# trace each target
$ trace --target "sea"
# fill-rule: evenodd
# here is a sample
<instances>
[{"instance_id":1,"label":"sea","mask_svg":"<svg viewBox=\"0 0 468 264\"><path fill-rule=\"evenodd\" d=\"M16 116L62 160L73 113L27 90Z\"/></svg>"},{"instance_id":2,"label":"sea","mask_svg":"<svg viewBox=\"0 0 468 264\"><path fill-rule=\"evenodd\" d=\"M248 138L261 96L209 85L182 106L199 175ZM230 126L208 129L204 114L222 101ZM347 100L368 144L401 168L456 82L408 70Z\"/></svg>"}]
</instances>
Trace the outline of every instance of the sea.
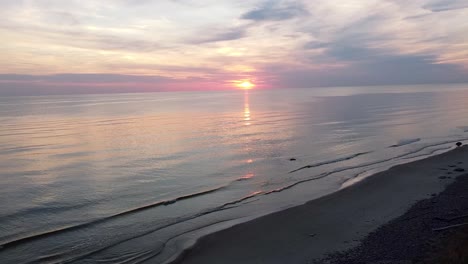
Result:
<instances>
[{"instance_id":1,"label":"sea","mask_svg":"<svg viewBox=\"0 0 468 264\"><path fill-rule=\"evenodd\" d=\"M458 141L468 143L468 84L439 84L433 85L312 88L307 89L243 90L199 92L171 92L119 94L0 97L0 263L169 263L203 236L255 218L298 205L341 190L390 167L445 152L453 148Z\"/></svg>"}]
</instances>

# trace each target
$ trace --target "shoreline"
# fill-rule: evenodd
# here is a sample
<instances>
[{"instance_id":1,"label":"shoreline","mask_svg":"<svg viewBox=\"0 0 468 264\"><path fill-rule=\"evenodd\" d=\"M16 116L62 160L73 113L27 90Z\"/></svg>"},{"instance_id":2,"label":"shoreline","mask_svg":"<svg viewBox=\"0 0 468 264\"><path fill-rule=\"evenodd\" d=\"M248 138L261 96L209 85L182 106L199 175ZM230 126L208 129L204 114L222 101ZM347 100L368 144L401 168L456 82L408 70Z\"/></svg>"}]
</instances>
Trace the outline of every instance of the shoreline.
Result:
<instances>
[{"instance_id":1,"label":"shoreline","mask_svg":"<svg viewBox=\"0 0 468 264\"><path fill-rule=\"evenodd\" d=\"M467 161L466 164L458 164L463 169L468 163L468 146L463 146L444 153L408 163L395 166L385 171L377 173L351 186L334 193L292 208L277 212L213 233L201 238L190 248L186 250L176 259L170 263L292 263L312 263L311 261L324 258L332 253L341 252L356 248L364 238L374 231L407 212L417 202L433 196L442 191L464 172L460 171L450 171L450 175L445 174L460 162Z\"/></svg>"},{"instance_id":2,"label":"shoreline","mask_svg":"<svg viewBox=\"0 0 468 264\"><path fill-rule=\"evenodd\" d=\"M394 263L437 264L441 263L450 264L459 264L468 262L468 225L467 221L468 217L467 211L468 207L468 173L461 175L442 192L427 199L422 200L413 205L405 214L392 220L371 233L355 248L342 252L336 252L325 257L311 262L315 264L350 264L373 263Z\"/></svg>"}]
</instances>

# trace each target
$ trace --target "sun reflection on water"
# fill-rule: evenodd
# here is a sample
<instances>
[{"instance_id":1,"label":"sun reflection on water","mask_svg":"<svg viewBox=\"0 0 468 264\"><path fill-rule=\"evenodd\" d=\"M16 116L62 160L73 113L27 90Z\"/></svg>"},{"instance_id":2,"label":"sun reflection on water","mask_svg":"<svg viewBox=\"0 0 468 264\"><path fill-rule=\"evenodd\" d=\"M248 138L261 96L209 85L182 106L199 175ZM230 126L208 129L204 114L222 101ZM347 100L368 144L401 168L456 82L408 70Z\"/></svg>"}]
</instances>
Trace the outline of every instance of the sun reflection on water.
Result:
<instances>
[{"instance_id":1,"label":"sun reflection on water","mask_svg":"<svg viewBox=\"0 0 468 264\"><path fill-rule=\"evenodd\" d=\"M250 179L254 177L256 175L253 173L248 173L240 178L243 180Z\"/></svg>"},{"instance_id":2,"label":"sun reflection on water","mask_svg":"<svg viewBox=\"0 0 468 264\"><path fill-rule=\"evenodd\" d=\"M244 117L245 125L251 125L251 115L249 101L249 95L248 90L245 90L244 95Z\"/></svg>"}]
</instances>

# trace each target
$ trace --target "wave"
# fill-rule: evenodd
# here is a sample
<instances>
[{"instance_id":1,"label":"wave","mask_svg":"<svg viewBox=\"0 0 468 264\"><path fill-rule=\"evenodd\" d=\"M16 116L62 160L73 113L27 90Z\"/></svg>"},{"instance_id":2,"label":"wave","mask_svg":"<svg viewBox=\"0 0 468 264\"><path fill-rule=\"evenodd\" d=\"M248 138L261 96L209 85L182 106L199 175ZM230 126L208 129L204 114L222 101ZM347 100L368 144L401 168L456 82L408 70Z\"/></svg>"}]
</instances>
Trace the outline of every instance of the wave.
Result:
<instances>
[{"instance_id":1,"label":"wave","mask_svg":"<svg viewBox=\"0 0 468 264\"><path fill-rule=\"evenodd\" d=\"M125 254L110 258L96 260L92 260L93 262L106 263L117 263L121 264L126 263L144 263L147 261L160 255L168 245L173 240L187 234L206 228L228 222L238 219L236 218L231 218L229 219L225 219L212 222L193 228L177 234L169 238L163 242L161 244L158 248ZM102 249L97 252L94 252L81 257L66 261L65 263L73 262L75 261L84 259L104 250L106 249ZM177 254L172 256L172 259L176 259L179 254ZM117 243L120 244L130 241L128 240ZM136 237L130 239L134 239L138 237ZM111 245L116 246L117 244Z\"/></svg>"},{"instance_id":2,"label":"wave","mask_svg":"<svg viewBox=\"0 0 468 264\"><path fill-rule=\"evenodd\" d=\"M218 206L204 210L195 214L176 218L166 223L151 230L147 230L141 233L114 243L97 248L91 252L87 252L78 256L68 256L68 260L62 260L59 262L70 262L85 258L117 245L152 233L165 228L184 222L206 215L240 206L246 201L258 196L262 196L286 190L303 183L316 180L341 172L349 170L367 167L373 165L378 164L397 159L404 158L428 148L452 143L463 140L468 140L468 138L455 140L445 141L421 147L413 151L390 158L366 163L354 166L344 167L320 174L312 178L301 180L280 188L268 191L258 191L233 201L228 202ZM178 197L174 199L162 201L139 207L116 214L100 219L79 225L61 228L44 233L19 239L0 245L3 249L23 243L50 236L60 233L73 231L80 228L89 227L119 217L131 214L159 206L165 206L173 204L179 201L192 198L197 196L209 194L223 189L230 185L230 184L215 188ZM299 169L316 167L351 159L371 152L363 152L333 160L316 163L304 167ZM149 255L154 258L155 251L146 253L142 255ZM165 240L164 245L168 243L169 240ZM58 258L60 254L52 258Z\"/></svg>"},{"instance_id":3,"label":"wave","mask_svg":"<svg viewBox=\"0 0 468 264\"><path fill-rule=\"evenodd\" d=\"M79 229L99 224L109 220L128 215L136 213L141 211L160 206L167 206L175 203L179 201L186 200L191 198L208 194L221 190L227 187L227 184L219 187L203 191L181 196L174 199L161 201L154 203L135 208L112 215L92 221L76 225L59 228L45 232L21 238L7 242L3 244L0 244L0 248L4 248L3 249L19 245L24 243L43 238L58 234L58 233L69 232Z\"/></svg>"},{"instance_id":4,"label":"wave","mask_svg":"<svg viewBox=\"0 0 468 264\"><path fill-rule=\"evenodd\" d=\"M463 132L468 132L468 126L462 126L458 128L462 129L460 130L463 130Z\"/></svg>"},{"instance_id":5,"label":"wave","mask_svg":"<svg viewBox=\"0 0 468 264\"><path fill-rule=\"evenodd\" d=\"M312 168L321 166L335 163L343 161L350 160L359 156L361 156L372 152L373 151L369 151L367 152L362 152L354 154L340 158L332 160L326 161L321 162L304 166L289 172L289 173L293 173L307 168Z\"/></svg>"},{"instance_id":6,"label":"wave","mask_svg":"<svg viewBox=\"0 0 468 264\"><path fill-rule=\"evenodd\" d=\"M266 195L277 192L281 192L285 190L290 189L300 184L307 182L321 179L337 173L349 170L363 168L374 165L379 164L397 159L403 159L408 156L419 152L428 148L443 145L454 143L459 141L468 140L468 138L461 138L461 139L445 141L432 144L424 146L410 152L396 156L391 158L375 161L354 166L344 167L328 172L320 174L315 177L301 180L280 188L269 191L264 193ZM300 169L308 168L306 166Z\"/></svg>"},{"instance_id":7,"label":"wave","mask_svg":"<svg viewBox=\"0 0 468 264\"><path fill-rule=\"evenodd\" d=\"M429 156L437 152L451 149L452 148L450 145L449 147L445 147L439 148L434 149L427 153L422 154L418 155L415 155L403 158L403 159L407 160L408 159L412 159L422 157Z\"/></svg>"},{"instance_id":8,"label":"wave","mask_svg":"<svg viewBox=\"0 0 468 264\"><path fill-rule=\"evenodd\" d=\"M23 217L24 218L30 217L39 214L44 213L49 214L53 213L57 213L74 209L82 208L99 202L103 200L96 200L78 204L65 204L50 202L52 203L45 203L35 207L27 208L22 209L12 213L3 215L1 220L4 221L12 220L13 222L17 218ZM0 236L0 240L2 239Z\"/></svg>"},{"instance_id":9,"label":"wave","mask_svg":"<svg viewBox=\"0 0 468 264\"><path fill-rule=\"evenodd\" d=\"M341 185L341 188L346 187L352 185L347 183L354 181L359 177L364 174L369 172L370 171L381 170L379 169L387 167L385 166L378 166L380 167L375 167L369 170L365 170L360 172L349 178L344 180ZM451 146L449 147L436 148L428 152L422 154L409 156L401 158L403 160L407 160L430 156L438 152L448 150L453 148ZM375 174L374 172L370 175Z\"/></svg>"},{"instance_id":10,"label":"wave","mask_svg":"<svg viewBox=\"0 0 468 264\"><path fill-rule=\"evenodd\" d=\"M392 148L399 147L421 141L421 138L412 138L410 139L403 139L398 141L397 144L395 144L390 146L388 146Z\"/></svg>"},{"instance_id":11,"label":"wave","mask_svg":"<svg viewBox=\"0 0 468 264\"><path fill-rule=\"evenodd\" d=\"M94 250L90 252L87 252L81 255L70 258L67 260L60 260L60 263L69 263L89 257L110 248L121 244L129 241L135 239L145 236L163 229L172 226L195 219L210 214L221 211L231 209L238 206L232 206L240 203L259 195L264 195L264 192L258 191L238 199L212 208L206 209L196 214L177 218L173 221L167 223L163 225L157 227L151 230L148 230L142 233L122 240L100 248ZM197 227L190 231L184 233L189 233L205 227L203 226L201 227ZM163 246L167 244L173 237L163 242ZM224 220L219 222L224 222L234 220L237 218L232 218L234 219ZM162 250L156 254L151 256L152 257L156 256L162 252ZM212 223L207 226L213 225L218 223ZM175 236L183 235L184 234L179 234Z\"/></svg>"},{"instance_id":12,"label":"wave","mask_svg":"<svg viewBox=\"0 0 468 264\"><path fill-rule=\"evenodd\" d=\"M265 191L258 191L233 201L222 204L222 205L207 209L192 215L179 217L162 225L133 236L96 249L79 255L71 256L64 256L68 259L60 259L59 263L69 263L87 258L97 254L105 250L135 239L139 238L169 227L220 211L231 209L240 205L244 202L258 196L263 196L286 190L305 182L316 180L341 172L353 169L360 168L382 163L392 160L406 157L431 147L447 144L459 141L461 139L453 141L447 141L425 146L413 151L387 159L366 163L355 166L344 167L328 172L323 173L315 177L298 181L294 183L275 190ZM234 220L233 218L197 227L193 229L185 231L163 241L161 246L154 250L144 251L129 255L120 259L121 263L126 263L129 261L144 262L161 254L168 243L175 238L194 231L223 222ZM187 199L196 196L196 194L192 194L177 198L168 202L183 199ZM145 209L146 206L139 209L131 210L111 217L114 217ZM206 194L226 187L224 186L206 191L201 193ZM344 157L336 160L345 160L357 155L355 154L350 156ZM53 256L56 260L62 254L58 254ZM357 154L363 155L361 152ZM97 220L101 222L105 220ZM356 174L360 175L362 172Z\"/></svg>"}]
</instances>

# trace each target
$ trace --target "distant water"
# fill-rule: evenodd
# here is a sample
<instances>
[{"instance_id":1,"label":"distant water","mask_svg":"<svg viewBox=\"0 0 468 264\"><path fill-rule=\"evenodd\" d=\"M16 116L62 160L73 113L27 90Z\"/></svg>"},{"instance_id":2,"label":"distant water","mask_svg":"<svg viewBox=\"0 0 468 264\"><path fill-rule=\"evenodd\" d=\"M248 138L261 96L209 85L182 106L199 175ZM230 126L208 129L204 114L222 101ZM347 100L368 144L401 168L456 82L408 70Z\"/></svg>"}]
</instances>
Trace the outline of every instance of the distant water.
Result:
<instances>
[{"instance_id":1,"label":"distant water","mask_svg":"<svg viewBox=\"0 0 468 264\"><path fill-rule=\"evenodd\" d=\"M350 88L292 89L264 91L249 91L58 96L20 97L0 98L0 263L61 263L65 262L88 263L163 263L170 260L202 235L275 211L293 206L338 190L374 173L392 166L449 150L458 140L468 140L468 85L435 85L429 86L362 87Z\"/></svg>"}]
</instances>

